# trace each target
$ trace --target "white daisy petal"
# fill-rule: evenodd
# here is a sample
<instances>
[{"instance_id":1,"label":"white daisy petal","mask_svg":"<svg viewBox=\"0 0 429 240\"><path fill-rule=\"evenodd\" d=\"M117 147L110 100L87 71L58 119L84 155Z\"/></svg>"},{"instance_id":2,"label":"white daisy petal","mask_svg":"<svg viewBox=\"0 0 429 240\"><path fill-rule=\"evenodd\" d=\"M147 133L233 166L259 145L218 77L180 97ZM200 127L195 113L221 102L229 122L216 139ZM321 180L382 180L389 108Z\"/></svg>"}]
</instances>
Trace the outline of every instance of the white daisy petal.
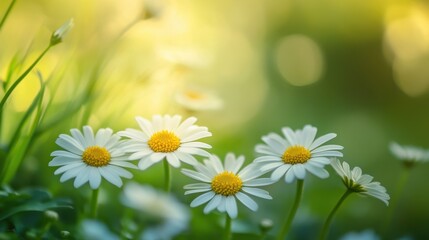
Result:
<instances>
[{"instance_id":1,"label":"white daisy petal","mask_svg":"<svg viewBox=\"0 0 429 240\"><path fill-rule=\"evenodd\" d=\"M84 167L81 172L76 176L74 183L74 187L77 188L78 188L84 184L89 181L89 175L91 168L89 167Z\"/></svg>"},{"instance_id":2,"label":"white daisy petal","mask_svg":"<svg viewBox=\"0 0 429 240\"><path fill-rule=\"evenodd\" d=\"M83 151L82 147L79 147L77 141L76 143L70 142L69 141L64 139L65 138L59 138L56 140L56 144L60 146L64 149L68 151L77 155L81 155L84 150Z\"/></svg>"},{"instance_id":3,"label":"white daisy petal","mask_svg":"<svg viewBox=\"0 0 429 240\"><path fill-rule=\"evenodd\" d=\"M202 173L197 172L187 169L182 169L181 172L187 176L193 178L193 179L205 182L211 182L211 179L205 175L201 174Z\"/></svg>"},{"instance_id":4,"label":"white daisy petal","mask_svg":"<svg viewBox=\"0 0 429 240\"><path fill-rule=\"evenodd\" d=\"M189 184L184 186L184 189L210 189L211 185L206 183L195 183L193 184Z\"/></svg>"},{"instance_id":5,"label":"white daisy petal","mask_svg":"<svg viewBox=\"0 0 429 240\"><path fill-rule=\"evenodd\" d=\"M93 132L92 128L89 126L84 126L83 129L83 134L88 145L95 145L94 133Z\"/></svg>"},{"instance_id":6,"label":"white daisy petal","mask_svg":"<svg viewBox=\"0 0 429 240\"><path fill-rule=\"evenodd\" d=\"M310 164L306 164L305 166L306 170L307 170L318 177L322 179L329 177L329 173L323 168L319 167L315 167L315 166Z\"/></svg>"},{"instance_id":7,"label":"white daisy petal","mask_svg":"<svg viewBox=\"0 0 429 240\"><path fill-rule=\"evenodd\" d=\"M182 141L183 143L187 143L193 141L203 138L209 137L213 135L205 129L207 128L194 128L196 129L192 132L188 132L188 133L183 135L182 138L183 138Z\"/></svg>"},{"instance_id":8,"label":"white daisy petal","mask_svg":"<svg viewBox=\"0 0 429 240\"><path fill-rule=\"evenodd\" d=\"M58 156L59 157L54 157L52 161L49 162L48 166L58 166L67 165L71 163L80 162L82 162L83 161L79 158L73 158Z\"/></svg>"},{"instance_id":9,"label":"white daisy petal","mask_svg":"<svg viewBox=\"0 0 429 240\"><path fill-rule=\"evenodd\" d=\"M258 197L266 199L272 199L272 198L267 191L257 188L248 187L244 187L241 189L245 192Z\"/></svg>"},{"instance_id":10,"label":"white daisy petal","mask_svg":"<svg viewBox=\"0 0 429 240\"><path fill-rule=\"evenodd\" d=\"M328 134L322 136L318 138L311 144L310 149L311 150L312 150L329 141L336 137L336 134L332 133Z\"/></svg>"},{"instance_id":11,"label":"white daisy petal","mask_svg":"<svg viewBox=\"0 0 429 240\"><path fill-rule=\"evenodd\" d=\"M245 183L243 183L243 186L250 187L260 186L264 186L269 185L274 183L272 179L270 178L260 178L258 179L254 179L250 180Z\"/></svg>"},{"instance_id":12,"label":"white daisy petal","mask_svg":"<svg viewBox=\"0 0 429 240\"><path fill-rule=\"evenodd\" d=\"M235 195L240 202L241 202L247 207L253 211L256 211L258 208L258 206L256 202L248 196L245 194L241 192L239 192Z\"/></svg>"},{"instance_id":13,"label":"white daisy petal","mask_svg":"<svg viewBox=\"0 0 429 240\"><path fill-rule=\"evenodd\" d=\"M97 168L90 168L89 178L90 186L92 189L96 189L100 186L101 180L101 176Z\"/></svg>"},{"instance_id":14,"label":"white daisy petal","mask_svg":"<svg viewBox=\"0 0 429 240\"><path fill-rule=\"evenodd\" d=\"M343 146L337 145L324 145L312 150L312 154L315 153L326 151L337 150L343 150L344 148Z\"/></svg>"},{"instance_id":15,"label":"white daisy petal","mask_svg":"<svg viewBox=\"0 0 429 240\"><path fill-rule=\"evenodd\" d=\"M100 167L99 170L100 174L108 181L114 185L118 187L121 187L122 185L122 181L120 177L114 172L107 167Z\"/></svg>"},{"instance_id":16,"label":"white daisy petal","mask_svg":"<svg viewBox=\"0 0 429 240\"><path fill-rule=\"evenodd\" d=\"M343 154L341 152L335 151L323 151L325 152L320 152L312 154L313 157L343 157Z\"/></svg>"},{"instance_id":17,"label":"white daisy petal","mask_svg":"<svg viewBox=\"0 0 429 240\"><path fill-rule=\"evenodd\" d=\"M151 135L146 135L146 133L144 132L129 128L128 128L124 131L122 131L118 132L118 135L122 137L126 137L136 141L147 142L150 136Z\"/></svg>"},{"instance_id":18,"label":"white daisy petal","mask_svg":"<svg viewBox=\"0 0 429 240\"><path fill-rule=\"evenodd\" d=\"M52 152L50 156L59 156L71 158L79 158L79 159L81 158L81 154L76 154L66 151L61 150L57 150L53 152Z\"/></svg>"},{"instance_id":19,"label":"white daisy petal","mask_svg":"<svg viewBox=\"0 0 429 240\"><path fill-rule=\"evenodd\" d=\"M282 160L277 156L259 156L261 157L257 157L254 161L255 162L271 162L276 161L276 162L280 160Z\"/></svg>"},{"instance_id":20,"label":"white daisy petal","mask_svg":"<svg viewBox=\"0 0 429 240\"><path fill-rule=\"evenodd\" d=\"M75 139L85 148L89 146L81 132L77 129L71 129L70 132L71 133L73 138Z\"/></svg>"},{"instance_id":21,"label":"white daisy petal","mask_svg":"<svg viewBox=\"0 0 429 240\"><path fill-rule=\"evenodd\" d=\"M185 120L185 121L181 123L177 129L176 130L179 135L181 135L183 132L184 131L193 125L197 120L195 117L190 117L186 119Z\"/></svg>"},{"instance_id":22,"label":"white daisy petal","mask_svg":"<svg viewBox=\"0 0 429 240\"><path fill-rule=\"evenodd\" d=\"M168 154L166 155L168 163L172 166L176 168L180 167L180 162L179 160L175 154Z\"/></svg>"},{"instance_id":23,"label":"white daisy petal","mask_svg":"<svg viewBox=\"0 0 429 240\"><path fill-rule=\"evenodd\" d=\"M225 196L221 196L221 199L219 204L218 205L217 210L221 212L225 212L226 210L226 198Z\"/></svg>"},{"instance_id":24,"label":"white daisy petal","mask_svg":"<svg viewBox=\"0 0 429 240\"><path fill-rule=\"evenodd\" d=\"M303 164L296 164L292 166L291 169L294 173L295 176L299 179L304 179L306 174L305 168Z\"/></svg>"},{"instance_id":25,"label":"white daisy petal","mask_svg":"<svg viewBox=\"0 0 429 240\"><path fill-rule=\"evenodd\" d=\"M258 144L257 146L256 144L255 151L258 153L262 154L266 154L270 156L277 156L279 154L283 154L280 152L274 152L273 149L263 144Z\"/></svg>"},{"instance_id":26,"label":"white daisy petal","mask_svg":"<svg viewBox=\"0 0 429 240\"><path fill-rule=\"evenodd\" d=\"M133 175L128 171L120 167L112 165L105 167L110 169L108 170L115 172L118 176L129 179L132 178Z\"/></svg>"},{"instance_id":27,"label":"white daisy petal","mask_svg":"<svg viewBox=\"0 0 429 240\"><path fill-rule=\"evenodd\" d=\"M64 173L61 177L60 180L60 182L64 182L68 180L77 176L86 166L84 165L80 165L79 167L73 168L65 172Z\"/></svg>"},{"instance_id":28,"label":"white daisy petal","mask_svg":"<svg viewBox=\"0 0 429 240\"><path fill-rule=\"evenodd\" d=\"M162 153L156 152L150 155L150 160L154 162L154 163L158 162L162 160L166 157L167 154L166 153Z\"/></svg>"},{"instance_id":29,"label":"white daisy petal","mask_svg":"<svg viewBox=\"0 0 429 240\"><path fill-rule=\"evenodd\" d=\"M135 165L127 161L115 161L113 160L109 163L112 165L118 166L121 167L125 167L134 169L138 169L139 168Z\"/></svg>"},{"instance_id":30,"label":"white daisy petal","mask_svg":"<svg viewBox=\"0 0 429 240\"><path fill-rule=\"evenodd\" d=\"M147 137L151 136L154 132L153 127L151 122L146 119L145 119L141 117L136 117L136 121L137 121L139 125L146 137Z\"/></svg>"},{"instance_id":31,"label":"white daisy petal","mask_svg":"<svg viewBox=\"0 0 429 240\"><path fill-rule=\"evenodd\" d=\"M150 167L157 162L154 162L149 159L142 159L144 160L140 160L138 164L138 168L141 170L145 170Z\"/></svg>"},{"instance_id":32,"label":"white daisy petal","mask_svg":"<svg viewBox=\"0 0 429 240\"><path fill-rule=\"evenodd\" d=\"M305 139L303 144L305 148L310 148L310 146L313 142L317 133L317 128L314 127L310 125L306 125L303 130L305 133L306 134Z\"/></svg>"},{"instance_id":33,"label":"white daisy petal","mask_svg":"<svg viewBox=\"0 0 429 240\"><path fill-rule=\"evenodd\" d=\"M198 162L195 157L194 157L190 154L182 152L177 151L176 153L175 151L175 154L179 160L183 162L188 164L193 165L197 164Z\"/></svg>"},{"instance_id":34,"label":"white daisy petal","mask_svg":"<svg viewBox=\"0 0 429 240\"><path fill-rule=\"evenodd\" d=\"M149 149L143 149L143 150L136 152L135 152L129 156L130 161L131 160L135 160L140 159L151 154L152 152L153 154L153 151Z\"/></svg>"},{"instance_id":35,"label":"white daisy petal","mask_svg":"<svg viewBox=\"0 0 429 240\"><path fill-rule=\"evenodd\" d=\"M291 129L289 127L285 127L281 129L283 133L286 138L286 140L290 143L295 143L296 141L295 132Z\"/></svg>"},{"instance_id":36,"label":"white daisy petal","mask_svg":"<svg viewBox=\"0 0 429 240\"><path fill-rule=\"evenodd\" d=\"M294 170L293 172L290 168L289 171L286 172L285 177L285 182L287 183L291 183L295 180L296 176L295 177Z\"/></svg>"},{"instance_id":37,"label":"white daisy petal","mask_svg":"<svg viewBox=\"0 0 429 240\"><path fill-rule=\"evenodd\" d=\"M229 196L227 197L226 198L226 210L228 214L231 218L236 218L238 213L237 208L237 206L236 201L234 196Z\"/></svg>"},{"instance_id":38,"label":"white daisy petal","mask_svg":"<svg viewBox=\"0 0 429 240\"><path fill-rule=\"evenodd\" d=\"M206 151L198 148L184 147L180 147L178 150L178 151L186 153L191 154L202 156L209 157L210 155L211 154Z\"/></svg>"},{"instance_id":39,"label":"white daisy petal","mask_svg":"<svg viewBox=\"0 0 429 240\"><path fill-rule=\"evenodd\" d=\"M268 171L282 166L286 164L285 163L281 162L282 161L277 161L279 162L268 163L264 165L261 165L260 169L262 170L260 171ZM287 164L287 165L291 165L289 164Z\"/></svg>"},{"instance_id":40,"label":"white daisy petal","mask_svg":"<svg viewBox=\"0 0 429 240\"><path fill-rule=\"evenodd\" d=\"M212 148L211 145L201 142L184 142L186 143L182 143L181 146L183 147L200 148Z\"/></svg>"},{"instance_id":41,"label":"white daisy petal","mask_svg":"<svg viewBox=\"0 0 429 240\"><path fill-rule=\"evenodd\" d=\"M66 165L64 165L56 170L54 173L54 175L57 175L65 172L70 170L71 169L83 166L86 165L81 161L76 161L78 162L73 162Z\"/></svg>"},{"instance_id":42,"label":"white daisy petal","mask_svg":"<svg viewBox=\"0 0 429 240\"><path fill-rule=\"evenodd\" d=\"M288 171L291 166L292 165L287 164L283 164L283 165L277 168L272 172L271 176L271 180L276 181L277 181L282 177L283 177L286 172L287 171Z\"/></svg>"},{"instance_id":43,"label":"white daisy petal","mask_svg":"<svg viewBox=\"0 0 429 240\"><path fill-rule=\"evenodd\" d=\"M215 195L215 193L211 191L206 193L205 193L199 196L192 201L190 205L192 207L196 207L205 203L212 199Z\"/></svg>"},{"instance_id":44,"label":"white daisy petal","mask_svg":"<svg viewBox=\"0 0 429 240\"><path fill-rule=\"evenodd\" d=\"M204 209L204 213L206 214L217 208L221 202L222 198L222 196L220 195L215 195L208 203Z\"/></svg>"},{"instance_id":45,"label":"white daisy petal","mask_svg":"<svg viewBox=\"0 0 429 240\"><path fill-rule=\"evenodd\" d=\"M206 189L194 189L186 191L185 191L184 195L192 194L194 193L207 192L211 190L210 188Z\"/></svg>"}]
</instances>

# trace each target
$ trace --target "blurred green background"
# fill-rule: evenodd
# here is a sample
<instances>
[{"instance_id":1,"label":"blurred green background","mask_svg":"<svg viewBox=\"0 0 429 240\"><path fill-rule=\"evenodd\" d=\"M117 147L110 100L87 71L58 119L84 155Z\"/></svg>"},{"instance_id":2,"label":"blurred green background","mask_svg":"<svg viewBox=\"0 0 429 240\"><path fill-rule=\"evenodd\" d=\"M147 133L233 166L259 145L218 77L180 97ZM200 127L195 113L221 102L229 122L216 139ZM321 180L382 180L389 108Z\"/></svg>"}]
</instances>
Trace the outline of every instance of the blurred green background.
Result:
<instances>
[{"instance_id":1,"label":"blurred green background","mask_svg":"<svg viewBox=\"0 0 429 240\"><path fill-rule=\"evenodd\" d=\"M249 164L254 158L254 146L261 142L260 137L270 132L280 133L281 127L302 128L306 123L318 127L319 135L334 132L339 136L331 142L344 146L344 160L373 176L393 194L402 169L400 163L389 153L388 144L392 141L428 148L429 118L427 108L429 101L429 3L421 1L379 0L333 0L317 1L305 0L167 1L111 0L79 1L18 0L0 35L0 79L5 79L11 59L18 58L27 67L46 46L53 31L69 18L74 18L75 26L60 45L54 47L36 67L48 81L46 102L51 104L20 170L10 185L17 189L32 186L41 186L51 190L54 195L72 197L78 209L86 202L88 186L75 190L71 180L61 185L49 165L51 151L59 148L54 143L57 135L89 123L94 128L109 127L117 131L130 127L137 128L134 116L150 117L155 114L197 115L199 125L207 126L214 136L207 140L213 147L213 153L223 156L229 151L245 155ZM409 236L413 239L427 239L429 218L427 179L428 164L420 164L413 169L401 196L390 195L397 201L391 228L392 236ZM299 210L290 239L314 239L323 221L344 190L339 177L327 166L332 175L324 181L310 175L306 180L303 202ZM388 210L380 201L352 196L340 210L333 223L330 235L334 240L350 231L370 229L380 232ZM255 214L242 207L237 221L248 231L263 218L270 218L277 224L288 213L296 188L281 181L267 188L275 199L271 202L257 199L261 209ZM39 89L37 77L33 71L17 89L8 103L0 137L5 143L10 138L18 117L27 109ZM193 111L178 103L175 95L193 88L203 89L218 96L224 102L221 109ZM189 230L183 237L215 237L220 228L217 214L204 215L201 207L193 210L193 220ZM114 227L115 217L102 211L107 210L120 213L119 190L104 183L100 217ZM134 180L162 188L162 166L157 165L144 172L134 171ZM173 193L183 202L188 204L195 196L183 196L183 185L192 182L176 169L174 173ZM73 214L67 213L63 224L74 224ZM7 9L9 1L3 0L0 4L0 15ZM275 227L270 234L278 232Z\"/></svg>"}]
</instances>

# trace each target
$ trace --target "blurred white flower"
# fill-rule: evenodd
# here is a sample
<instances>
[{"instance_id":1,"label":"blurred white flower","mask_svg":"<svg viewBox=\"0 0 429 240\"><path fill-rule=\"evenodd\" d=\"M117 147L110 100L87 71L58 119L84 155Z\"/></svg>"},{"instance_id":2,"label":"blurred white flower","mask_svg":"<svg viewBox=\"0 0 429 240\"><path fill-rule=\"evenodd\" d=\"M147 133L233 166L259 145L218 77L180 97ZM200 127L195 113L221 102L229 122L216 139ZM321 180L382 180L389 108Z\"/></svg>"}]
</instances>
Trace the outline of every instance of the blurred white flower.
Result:
<instances>
[{"instance_id":1,"label":"blurred white flower","mask_svg":"<svg viewBox=\"0 0 429 240\"><path fill-rule=\"evenodd\" d=\"M83 134L77 129L70 129L71 135L62 134L56 139L56 144L66 150L58 150L51 153L54 158L49 162L49 166L62 166L54 172L55 175L62 174L60 181L63 182L75 177L74 186L77 189L88 181L92 189L97 189L100 185L102 177L116 186L121 187L122 183L121 177L128 178L132 178L132 174L122 167L137 168L134 164L128 162L128 158L120 147L120 137L112 132L111 128L99 129L95 135L90 126L83 126Z\"/></svg>"},{"instance_id":2,"label":"blurred white flower","mask_svg":"<svg viewBox=\"0 0 429 240\"><path fill-rule=\"evenodd\" d=\"M207 56L200 52L194 49L186 48L169 48L164 46L157 51L161 59L172 65L177 68L183 70L195 69L202 68L208 65L210 61Z\"/></svg>"},{"instance_id":3,"label":"blurred white flower","mask_svg":"<svg viewBox=\"0 0 429 240\"><path fill-rule=\"evenodd\" d=\"M373 230L364 230L366 231L358 232L351 232L346 234L339 239L341 240L380 240L380 237L377 236Z\"/></svg>"},{"instance_id":4,"label":"blurred white flower","mask_svg":"<svg viewBox=\"0 0 429 240\"><path fill-rule=\"evenodd\" d=\"M372 182L373 178L372 176L365 174L362 175L362 171L360 167L355 167L351 171L348 162L343 161L342 165L338 159L332 159L331 164L334 169L342 179L345 186L351 191L363 195L371 196L378 199L382 201L388 206L390 197L387 193L385 187L381 186L380 182Z\"/></svg>"},{"instance_id":5,"label":"blurred white flower","mask_svg":"<svg viewBox=\"0 0 429 240\"><path fill-rule=\"evenodd\" d=\"M54 45L60 43L63 39L64 37L70 30L74 25L74 20L72 19L70 19L66 22L52 34L51 39L51 45Z\"/></svg>"},{"instance_id":6,"label":"blurred white flower","mask_svg":"<svg viewBox=\"0 0 429 240\"><path fill-rule=\"evenodd\" d=\"M403 162L406 166L411 166L415 163L418 162L422 162L429 161L429 151L425 149L413 146L406 146L400 145L396 142L392 142L391 144L390 142L389 148L392 154L398 159Z\"/></svg>"},{"instance_id":7,"label":"blurred white flower","mask_svg":"<svg viewBox=\"0 0 429 240\"><path fill-rule=\"evenodd\" d=\"M185 108L191 111L215 110L222 108L223 104L222 100L216 95L212 93L198 88L192 87L178 92L175 96L176 102Z\"/></svg>"},{"instance_id":8,"label":"blurred white flower","mask_svg":"<svg viewBox=\"0 0 429 240\"><path fill-rule=\"evenodd\" d=\"M153 239L170 239L187 228L190 217L189 209L175 198L173 196L157 190L149 186L141 185L131 182L125 185L123 193L121 197L121 201L124 205L150 215L150 216L161 220L161 224L151 227L145 229L142 235L142 239L148 240Z\"/></svg>"},{"instance_id":9,"label":"blurred white flower","mask_svg":"<svg viewBox=\"0 0 429 240\"><path fill-rule=\"evenodd\" d=\"M282 128L283 137L275 133L271 133L261 138L266 144L260 144L256 146L255 151L263 156L255 158L255 162L265 164L260 167L262 171L273 171L271 175L272 180L277 181L284 176L285 182L290 183L296 179L304 179L307 171L321 178L326 178L330 175L323 167L330 163L329 157L343 157L342 153L338 151L344 148L339 145L321 145L336 137L336 134L330 133L322 136L316 139L317 128L307 124L302 130L300 129L294 131L288 127Z\"/></svg>"},{"instance_id":10,"label":"blurred white flower","mask_svg":"<svg viewBox=\"0 0 429 240\"><path fill-rule=\"evenodd\" d=\"M216 155L211 155L210 158L205 160L203 164L194 165L195 171L187 169L182 169L182 173L196 180L202 181L204 183L196 183L183 186L187 190L184 195L195 193L203 193L193 200L189 206L196 207L205 203L207 204L204 210L206 214L217 208L219 212L227 212L231 218L237 218L237 207L236 198L252 211L256 211L258 207L257 203L246 194L266 199L272 199L268 192L264 190L254 187L268 185L274 183L268 178L257 178L264 173L257 168L255 164L251 164L239 171L245 160L243 156L238 156L237 159L233 153L227 153L224 165Z\"/></svg>"},{"instance_id":11,"label":"blurred white flower","mask_svg":"<svg viewBox=\"0 0 429 240\"><path fill-rule=\"evenodd\" d=\"M117 236L108 229L108 227L101 222L95 220L91 220L87 219L82 221L79 228L80 230L81 239L93 239L114 240L119 240L119 237Z\"/></svg>"},{"instance_id":12,"label":"blurred white flower","mask_svg":"<svg viewBox=\"0 0 429 240\"><path fill-rule=\"evenodd\" d=\"M135 117L141 129L142 130L127 129L118 133L121 136L131 138L124 145L124 151L131 153L130 159L135 160L139 159L140 161L138 165L141 170L144 170L156 163L166 159L170 165L176 168L180 166L180 161L193 165L198 162L193 155L208 156L211 154L201 148L212 148L209 144L195 141L212 135L206 127L201 127L193 124L198 120L194 117L186 118L181 124L181 116L177 115L172 116L168 115L154 115L151 121L141 117Z\"/></svg>"}]
</instances>

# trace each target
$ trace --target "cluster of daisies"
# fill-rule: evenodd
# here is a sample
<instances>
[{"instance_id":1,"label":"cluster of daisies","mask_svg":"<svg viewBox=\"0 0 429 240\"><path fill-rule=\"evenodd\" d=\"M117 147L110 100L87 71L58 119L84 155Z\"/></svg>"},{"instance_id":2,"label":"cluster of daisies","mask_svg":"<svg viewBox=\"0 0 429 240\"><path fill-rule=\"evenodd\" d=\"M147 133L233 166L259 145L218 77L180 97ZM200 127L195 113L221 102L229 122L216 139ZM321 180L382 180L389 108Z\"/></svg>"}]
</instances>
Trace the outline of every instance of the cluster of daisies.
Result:
<instances>
[{"instance_id":1,"label":"cluster of daisies","mask_svg":"<svg viewBox=\"0 0 429 240\"><path fill-rule=\"evenodd\" d=\"M63 182L74 178L74 186L78 188L88 182L92 189L98 189L103 178L118 187L123 186L122 178L132 178L132 173L124 168L145 170L157 163L165 161L174 168L179 168L182 162L193 167L193 169L182 169L181 173L199 182L184 186L185 194L201 194L191 202L191 208L205 204L204 212L208 213L216 209L221 212L225 212L232 218L237 217L237 200L251 210L256 211L258 206L252 197L272 199L268 192L259 187L272 184L283 178L286 183L291 183L297 179L303 180L308 173L324 179L330 175L324 166L331 165L341 178L348 190L361 194L374 197L388 204L389 196L379 182L373 182L371 176L363 174L360 168L356 167L351 171L348 163L339 161L337 157L342 157L342 145L326 144L337 136L333 132L316 138L317 128L309 125L295 131L287 127L281 129L282 134L272 133L262 137L263 143L256 146L255 150L259 157L245 167L245 157L228 153L223 161L217 156L207 151L212 146L199 140L212 136L207 127L197 126L195 117L190 117L182 121L182 116L156 115L150 120L140 117L135 118L140 129L129 128L114 134L110 128L100 129L95 133L90 126L84 126L82 130L71 129L69 134L61 134L55 142L64 150L56 150L50 155L54 157L49 166L59 167L54 174L62 174L60 181ZM200 161L195 157L204 157ZM132 161L139 161L135 165Z\"/></svg>"}]
</instances>

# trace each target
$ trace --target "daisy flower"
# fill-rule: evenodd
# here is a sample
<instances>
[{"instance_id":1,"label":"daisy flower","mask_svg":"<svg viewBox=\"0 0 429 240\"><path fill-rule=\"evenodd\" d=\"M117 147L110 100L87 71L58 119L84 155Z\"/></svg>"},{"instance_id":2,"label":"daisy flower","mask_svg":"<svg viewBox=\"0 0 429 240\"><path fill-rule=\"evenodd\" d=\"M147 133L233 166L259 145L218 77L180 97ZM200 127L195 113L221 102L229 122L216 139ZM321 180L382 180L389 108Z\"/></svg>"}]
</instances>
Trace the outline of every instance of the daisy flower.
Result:
<instances>
[{"instance_id":1,"label":"daisy flower","mask_svg":"<svg viewBox=\"0 0 429 240\"><path fill-rule=\"evenodd\" d=\"M273 171L271 175L271 180L278 181L283 175L286 182L290 183L296 179L304 179L307 171L321 178L326 178L330 175L323 167L330 163L329 157L343 157L342 153L338 151L344 148L339 145L322 145L337 136L332 132L316 139L317 128L307 125L302 129L294 131L287 127L282 128L283 137L275 133L271 133L261 138L266 144L260 144L256 146L255 151L263 156L256 158L254 162L264 164L261 168L262 171Z\"/></svg>"},{"instance_id":2,"label":"daisy flower","mask_svg":"<svg viewBox=\"0 0 429 240\"><path fill-rule=\"evenodd\" d=\"M132 174L122 167L136 168L136 166L128 162L128 158L120 147L120 137L112 132L111 128L99 129L95 135L90 126L83 126L83 133L77 129L70 129L71 136L66 134L60 134L55 143L65 150L58 150L51 153L54 158L49 162L49 166L55 167L60 166L54 173L55 175L62 174L59 182L64 182L75 177L74 183L74 187L79 188L88 181L92 189L98 189L100 185L102 178L115 185L121 188L122 184L121 177L128 178L132 178Z\"/></svg>"},{"instance_id":3,"label":"daisy flower","mask_svg":"<svg viewBox=\"0 0 429 240\"><path fill-rule=\"evenodd\" d=\"M332 159L331 164L334 169L342 179L344 184L350 191L358 193L362 195L366 195L371 196L378 199L382 201L387 205L390 197L386 192L385 187L381 186L379 182L372 182L373 178L372 176L365 174L362 175L362 170L358 167L354 167L351 171L349 164L343 160L343 164L337 159Z\"/></svg>"},{"instance_id":4,"label":"daisy flower","mask_svg":"<svg viewBox=\"0 0 429 240\"><path fill-rule=\"evenodd\" d=\"M403 162L405 166L407 166L411 167L414 163L418 162L422 162L429 161L429 151L422 148L417 147L413 146L402 146L395 142L391 142L389 146L391 153L397 158Z\"/></svg>"},{"instance_id":5,"label":"daisy flower","mask_svg":"<svg viewBox=\"0 0 429 240\"><path fill-rule=\"evenodd\" d=\"M142 130L127 129L118 133L119 135L130 139L124 147L124 151L132 154L128 157L132 160L140 160L138 165L141 170L145 170L154 164L164 159L166 159L170 165L176 168L180 166L180 161L193 165L198 162L193 155L209 156L210 154L201 148L212 148L208 144L195 141L202 138L207 137L212 135L207 128L194 125L197 120L194 116L186 119L181 124L181 116L177 115L172 116L168 115L161 116L156 114L151 121L141 117L135 117L141 129Z\"/></svg>"},{"instance_id":6,"label":"daisy flower","mask_svg":"<svg viewBox=\"0 0 429 240\"><path fill-rule=\"evenodd\" d=\"M210 92L195 87L191 87L177 93L175 97L176 102L182 106L186 109L192 111L216 110L222 108L223 103L221 99L216 95Z\"/></svg>"},{"instance_id":7,"label":"daisy flower","mask_svg":"<svg viewBox=\"0 0 429 240\"><path fill-rule=\"evenodd\" d=\"M121 198L121 202L126 206L138 211L144 214L148 220L149 224L144 226L145 228L140 239L171 239L178 234L187 228L190 218L190 214L189 207L181 203L172 195L158 190L148 185L142 185L131 182L125 185Z\"/></svg>"},{"instance_id":8,"label":"daisy flower","mask_svg":"<svg viewBox=\"0 0 429 240\"><path fill-rule=\"evenodd\" d=\"M235 155L229 152L226 156L224 165L216 155L211 155L209 159L205 159L203 164L197 163L194 167L196 171L187 169L182 169L182 173L194 179L203 182L190 184L183 187L187 190L184 194L203 193L193 200L189 206L196 207L201 205L207 203L204 209L204 213L208 213L215 209L221 212L226 212L232 218L237 217L237 207L236 198L252 211L256 211L258 207L257 203L248 195L251 195L266 199L272 199L268 192L264 190L254 187L268 185L272 183L271 179L267 178L257 178L264 173L257 168L255 164L251 164L240 170L244 162L244 156L235 157Z\"/></svg>"}]
</instances>

